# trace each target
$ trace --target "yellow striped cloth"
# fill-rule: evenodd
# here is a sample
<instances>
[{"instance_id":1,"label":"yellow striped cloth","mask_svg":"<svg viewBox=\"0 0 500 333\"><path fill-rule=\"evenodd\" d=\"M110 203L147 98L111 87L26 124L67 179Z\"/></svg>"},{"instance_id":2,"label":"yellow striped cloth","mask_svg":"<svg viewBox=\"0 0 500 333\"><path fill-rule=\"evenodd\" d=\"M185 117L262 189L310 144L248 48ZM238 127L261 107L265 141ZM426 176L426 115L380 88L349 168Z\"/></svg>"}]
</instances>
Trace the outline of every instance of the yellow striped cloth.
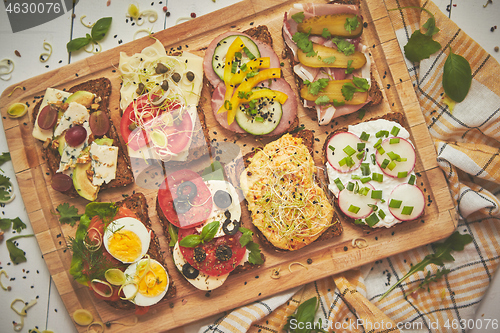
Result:
<instances>
[{"instance_id":1,"label":"yellow striped cloth","mask_svg":"<svg viewBox=\"0 0 500 333\"><path fill-rule=\"evenodd\" d=\"M451 271L446 276L430 285L430 289L421 289L405 298L406 293L417 288L428 272L435 273L439 267L431 264L424 271L412 275L380 302L379 297L394 283L432 251L430 245L393 256L337 276L326 278L306 285L299 289L232 311L208 325L201 328L200 332L281 332L289 316L296 310L300 303L315 296L320 300L315 321L321 320L329 331L342 332L383 332L396 331L400 328L431 332L460 332L462 324L475 316L475 312L499 264L500 243L499 199L495 196L500 192L500 125L499 121L500 105L500 65L430 1L408 0L385 0L385 5L387 9L400 8L389 12L402 51L412 33L426 22L430 15L417 9L402 9L408 6L424 7L435 15L437 27L441 30L433 38L443 46L441 50L419 63L406 62L429 130L434 140L439 164L447 178L460 217L457 230L461 233L472 235L473 241L461 252L453 252L455 261L444 266ZM450 109L445 102L441 79L444 64L450 48L469 61L472 69L473 81L467 98ZM365 327L359 326L363 322Z\"/></svg>"}]
</instances>

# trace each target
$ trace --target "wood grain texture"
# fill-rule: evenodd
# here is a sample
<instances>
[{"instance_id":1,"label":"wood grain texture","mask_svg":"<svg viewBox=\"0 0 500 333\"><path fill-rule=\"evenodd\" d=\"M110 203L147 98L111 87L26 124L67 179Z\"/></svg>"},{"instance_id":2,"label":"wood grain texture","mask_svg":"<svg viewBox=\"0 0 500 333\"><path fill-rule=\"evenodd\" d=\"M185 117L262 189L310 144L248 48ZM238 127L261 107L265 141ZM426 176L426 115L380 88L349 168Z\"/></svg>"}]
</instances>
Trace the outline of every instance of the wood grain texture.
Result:
<instances>
[{"instance_id":1,"label":"wood grain texture","mask_svg":"<svg viewBox=\"0 0 500 333\"><path fill-rule=\"evenodd\" d=\"M140 319L141 331L168 331L205 317L235 308L305 283L347 270L425 244L437 241L450 235L456 227L457 218L445 179L437 164L434 145L428 132L385 6L380 1L368 0L362 3L363 16L368 25L364 33L364 43L370 45L375 77L384 93L384 103L368 110L365 119L379 116L392 111L405 112L410 129L411 137L418 151L417 182L430 198L423 217L415 221L401 224L389 229L378 229L367 232L345 222L342 236L328 241L316 243L293 253L276 253L265 250L266 262L261 268L230 277L222 287L209 293L197 290L184 280L173 265L155 210L156 188L136 184L123 188L106 190L99 199L103 201L117 201L134 191L143 192L147 198L152 227L159 237L161 246L165 254L169 271L177 286L177 295L174 299L161 302ZM41 156L41 144L31 137L31 116L15 120L6 117L7 107L14 102L28 102L32 107L48 87L67 89L86 80L103 76L107 77L113 82L109 108L116 123L120 122L119 97L120 77L116 70L120 51L132 55L152 43L151 38L145 37L135 41L14 85L5 90L0 98L2 119L22 196L46 263L69 313L79 308L85 308L92 312L97 320L104 322L117 320L129 322L133 311L119 311L92 297L87 287L77 284L68 273L71 254L66 248L68 237L73 237L77 227L61 226L53 213L59 204L69 201L83 211L86 201L80 198L71 200L51 188L48 170ZM154 34L168 51L179 46L202 57L206 47L215 36L228 30L243 30L260 25L267 25L274 39L274 49L281 59L284 46L281 36L283 14L293 3L306 1L245 0L234 5ZM210 139L219 142L237 142L242 155L267 141L247 137L238 137L224 130L216 123L210 107L210 89L204 85L201 101L210 130ZM300 123L315 131L315 158L319 164L324 139L333 129L359 122L356 114L336 119L331 125L318 127L314 114L306 112L300 105L298 111ZM285 78L297 93L288 59L282 59L285 64L282 69ZM137 327L114 325L108 331L125 332L137 331ZM369 246L362 249L351 246L352 239L364 238ZM13 98L6 96L17 84L25 88ZM271 279L272 269L281 269L281 279ZM243 220L249 221L248 211L243 211ZM86 331L86 327L77 327L80 332Z\"/></svg>"}]
</instances>

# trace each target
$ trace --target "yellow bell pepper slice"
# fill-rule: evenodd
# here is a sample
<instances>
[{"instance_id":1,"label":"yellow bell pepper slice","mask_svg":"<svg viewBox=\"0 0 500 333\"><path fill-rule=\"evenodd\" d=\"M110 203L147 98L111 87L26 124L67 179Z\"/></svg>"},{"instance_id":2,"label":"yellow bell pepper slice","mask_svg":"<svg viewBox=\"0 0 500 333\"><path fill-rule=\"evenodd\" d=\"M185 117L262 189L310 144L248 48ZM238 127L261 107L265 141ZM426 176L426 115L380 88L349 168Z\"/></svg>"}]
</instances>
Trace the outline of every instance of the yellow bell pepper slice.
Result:
<instances>
[{"instance_id":1,"label":"yellow bell pepper slice","mask_svg":"<svg viewBox=\"0 0 500 333\"><path fill-rule=\"evenodd\" d=\"M229 82L233 73L231 73L232 65L236 52L241 52L245 46L243 42L240 37L236 37L229 48L225 59L224 77L224 82Z\"/></svg>"},{"instance_id":2,"label":"yellow bell pepper slice","mask_svg":"<svg viewBox=\"0 0 500 333\"><path fill-rule=\"evenodd\" d=\"M246 63L246 67L245 71L241 71L233 75L229 81L229 84L233 84L234 85L241 83L245 78L248 73L251 72L256 69L263 68L268 68L270 65L270 57L263 57L259 58L256 58Z\"/></svg>"},{"instance_id":3,"label":"yellow bell pepper slice","mask_svg":"<svg viewBox=\"0 0 500 333\"><path fill-rule=\"evenodd\" d=\"M284 104L288 98L288 95L280 91L273 90L269 89L258 89L260 90L252 91L252 93L247 97L249 98L243 98L240 103L247 103L252 100L263 98L266 98L274 100L280 103L280 104Z\"/></svg>"}]
</instances>

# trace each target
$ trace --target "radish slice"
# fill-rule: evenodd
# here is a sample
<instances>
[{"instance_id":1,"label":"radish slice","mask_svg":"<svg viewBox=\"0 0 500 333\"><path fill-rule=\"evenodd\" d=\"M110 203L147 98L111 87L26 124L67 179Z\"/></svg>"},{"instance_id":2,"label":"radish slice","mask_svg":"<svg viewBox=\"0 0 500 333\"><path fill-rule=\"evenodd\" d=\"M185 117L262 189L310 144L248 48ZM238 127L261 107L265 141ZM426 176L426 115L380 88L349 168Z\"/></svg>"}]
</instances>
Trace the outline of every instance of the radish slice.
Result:
<instances>
[{"instance_id":1,"label":"radish slice","mask_svg":"<svg viewBox=\"0 0 500 333\"><path fill-rule=\"evenodd\" d=\"M359 219L367 217L373 212L373 205L377 205L377 199L371 199L371 193L374 189L372 185L368 183L364 184L358 181L356 181L360 189L366 187L370 189L366 195L363 195L354 191L350 191L346 188L341 191L338 196L339 200L339 206L342 211L349 217L355 219Z\"/></svg>"},{"instance_id":2,"label":"radish slice","mask_svg":"<svg viewBox=\"0 0 500 333\"><path fill-rule=\"evenodd\" d=\"M382 142L381 147L383 151L382 155L380 149L377 150L376 155L376 162L385 174L394 178L404 178L410 175L415 166L416 158L414 147L410 142L405 139L398 137L393 137L386 139ZM404 160L402 161L398 161L398 157Z\"/></svg>"},{"instance_id":3,"label":"radish slice","mask_svg":"<svg viewBox=\"0 0 500 333\"><path fill-rule=\"evenodd\" d=\"M387 201L391 214L396 218L403 221L414 220L422 214L425 206L425 198L421 189L414 185L403 183L394 188Z\"/></svg>"},{"instance_id":4,"label":"radish slice","mask_svg":"<svg viewBox=\"0 0 500 333\"><path fill-rule=\"evenodd\" d=\"M355 134L348 132L342 132L332 136L327 144L326 153L328 161L333 168L339 172L345 173L350 172L359 168L364 156L364 148L362 151L363 153L359 156L360 151L357 151L358 143L362 143L361 139Z\"/></svg>"}]
</instances>

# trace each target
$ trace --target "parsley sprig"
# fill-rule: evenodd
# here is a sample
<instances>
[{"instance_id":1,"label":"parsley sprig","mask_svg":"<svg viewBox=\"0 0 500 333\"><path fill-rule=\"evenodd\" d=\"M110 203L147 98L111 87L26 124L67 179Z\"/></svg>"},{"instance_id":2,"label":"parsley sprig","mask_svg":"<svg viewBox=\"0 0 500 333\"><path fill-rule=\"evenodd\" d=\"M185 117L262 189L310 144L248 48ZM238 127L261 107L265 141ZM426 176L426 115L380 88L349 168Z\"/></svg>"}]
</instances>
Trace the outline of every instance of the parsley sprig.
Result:
<instances>
[{"instance_id":1,"label":"parsley sprig","mask_svg":"<svg viewBox=\"0 0 500 333\"><path fill-rule=\"evenodd\" d=\"M71 207L69 203L65 203L58 205L56 209L58 213L55 215L59 215L59 220L61 224L70 224L68 225L74 226L77 221L79 221L82 214L78 214L78 210L75 206L71 205Z\"/></svg>"}]
</instances>

